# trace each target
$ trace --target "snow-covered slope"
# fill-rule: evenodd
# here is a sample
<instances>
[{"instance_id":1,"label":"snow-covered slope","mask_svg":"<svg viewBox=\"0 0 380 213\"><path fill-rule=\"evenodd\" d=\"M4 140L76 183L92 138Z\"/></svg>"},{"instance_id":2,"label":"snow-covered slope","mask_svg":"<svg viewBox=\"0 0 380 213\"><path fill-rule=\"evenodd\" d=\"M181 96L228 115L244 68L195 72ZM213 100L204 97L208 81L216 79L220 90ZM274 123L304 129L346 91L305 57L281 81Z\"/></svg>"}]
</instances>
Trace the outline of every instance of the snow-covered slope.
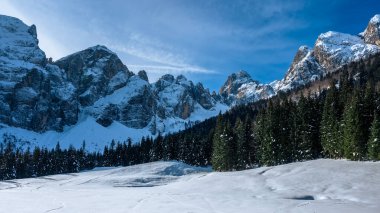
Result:
<instances>
[{"instance_id":1,"label":"snow-covered slope","mask_svg":"<svg viewBox=\"0 0 380 213\"><path fill-rule=\"evenodd\" d=\"M322 159L312 161L295 163L273 167L266 167L238 172L210 172L210 168L199 168L176 162L157 162L127 167L109 168L101 168L76 174L55 175L37 178L14 180L0 182L0 203L1 211L18 213L39 212L112 212L192 212L196 213L219 212L255 212L259 213L276 212L294 212L311 213L315 212L334 213L338 212L353 213L375 213L380 212L380 162L353 162L342 160L330 160Z\"/></svg>"}]
</instances>

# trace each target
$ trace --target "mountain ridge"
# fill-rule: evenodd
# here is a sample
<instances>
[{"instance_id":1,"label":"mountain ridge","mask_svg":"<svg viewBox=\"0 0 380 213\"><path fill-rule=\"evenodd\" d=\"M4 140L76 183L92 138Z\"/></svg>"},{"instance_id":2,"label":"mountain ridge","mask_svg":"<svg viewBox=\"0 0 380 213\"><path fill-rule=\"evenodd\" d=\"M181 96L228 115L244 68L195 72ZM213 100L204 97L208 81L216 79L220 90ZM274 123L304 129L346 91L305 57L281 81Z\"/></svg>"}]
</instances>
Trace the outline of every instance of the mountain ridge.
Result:
<instances>
[{"instance_id":1,"label":"mountain ridge","mask_svg":"<svg viewBox=\"0 0 380 213\"><path fill-rule=\"evenodd\" d=\"M283 79L266 84L255 81L245 70L230 74L218 93L212 93L200 83L195 84L182 75L175 77L169 74L164 75L156 82L150 83L146 71L139 71L136 75L118 58L117 54L101 44L69 55L51 63L47 60L44 52L38 48L37 30L35 26L27 26L19 19L0 15L0 34L7 35L1 37L0 54L0 86L1 90L0 99L1 105L0 112L1 134L20 135L27 141L34 138L37 145L39 140L46 140L46 135L53 134L50 138L51 142L63 141L67 143L74 139L70 132L88 131L96 135L95 129L109 135L100 144L108 143L113 139L122 140L132 136L135 141L143 136L165 134L178 131L227 110L233 106L269 98L281 91L289 91L313 81L333 72L345 64L366 58L373 54L380 52L379 42L380 16L376 15L370 21L364 32L358 36L330 31L319 36L313 48L302 46L297 51L292 63ZM33 131L43 136L27 136L26 130ZM87 137L78 137L76 144L81 143ZM86 129L86 125L94 127L91 131ZM95 138L91 137L93 145L97 143ZM78 132L73 135L80 136Z\"/></svg>"}]
</instances>

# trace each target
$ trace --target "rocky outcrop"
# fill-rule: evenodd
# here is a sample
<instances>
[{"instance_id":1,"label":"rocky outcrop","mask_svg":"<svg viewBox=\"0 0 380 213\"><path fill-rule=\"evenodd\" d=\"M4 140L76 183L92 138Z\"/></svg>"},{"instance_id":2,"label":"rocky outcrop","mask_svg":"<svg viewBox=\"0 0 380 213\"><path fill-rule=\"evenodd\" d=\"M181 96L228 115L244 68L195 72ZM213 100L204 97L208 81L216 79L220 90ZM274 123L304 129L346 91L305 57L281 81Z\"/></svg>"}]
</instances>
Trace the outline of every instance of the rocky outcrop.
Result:
<instances>
[{"instance_id":1,"label":"rocky outcrop","mask_svg":"<svg viewBox=\"0 0 380 213\"><path fill-rule=\"evenodd\" d=\"M112 93L116 90L126 85L128 78L132 75L127 68L121 61L116 54L111 51L104 46L98 45L68 56L61 59L55 62L56 65L66 71L67 77L77 89L77 93L81 105L86 106L92 105L95 101L101 97Z\"/></svg>"},{"instance_id":2,"label":"rocky outcrop","mask_svg":"<svg viewBox=\"0 0 380 213\"><path fill-rule=\"evenodd\" d=\"M368 25L363 34L364 40L366 43L380 46L380 15L375 15L370 21Z\"/></svg>"},{"instance_id":3,"label":"rocky outcrop","mask_svg":"<svg viewBox=\"0 0 380 213\"><path fill-rule=\"evenodd\" d=\"M144 86L137 95L131 97L127 104L123 105L121 109L121 122L128 127L139 129L146 127L151 121L153 116L155 116L156 106L157 105L155 97L150 88L150 86Z\"/></svg>"},{"instance_id":4,"label":"rocky outcrop","mask_svg":"<svg viewBox=\"0 0 380 213\"><path fill-rule=\"evenodd\" d=\"M138 76L142 79L148 82L149 82L149 80L147 74L145 70L142 70L138 72Z\"/></svg>"},{"instance_id":5,"label":"rocky outcrop","mask_svg":"<svg viewBox=\"0 0 380 213\"><path fill-rule=\"evenodd\" d=\"M177 78L168 74L163 76L153 85L155 93L158 98L158 115L160 118L177 117L184 119L187 119L195 109L195 106L198 104L205 109L210 109L215 106L216 102L207 89L204 89L203 85L199 83L195 86L193 82L188 80L182 75L177 76Z\"/></svg>"},{"instance_id":6,"label":"rocky outcrop","mask_svg":"<svg viewBox=\"0 0 380 213\"><path fill-rule=\"evenodd\" d=\"M292 63L285 76L281 81L276 82L272 84L276 91L287 91L300 86L306 84L311 81L313 81L321 77L325 73L325 69L318 63L313 54L313 51L306 46L301 46L298 50L294 58Z\"/></svg>"},{"instance_id":7,"label":"rocky outcrop","mask_svg":"<svg viewBox=\"0 0 380 213\"><path fill-rule=\"evenodd\" d=\"M358 36L335 32L329 31L331 32L324 33L319 36L314 47L314 51L313 55L321 66L328 72L332 72L343 65L361 59L365 58L380 51L380 49L378 46L370 44L366 44L363 39Z\"/></svg>"},{"instance_id":8,"label":"rocky outcrop","mask_svg":"<svg viewBox=\"0 0 380 213\"><path fill-rule=\"evenodd\" d=\"M64 72L56 66L48 64L44 53L38 46L37 31L34 25L29 27L19 20L15 18L6 16L0 16L0 118L0 122L6 124L36 131L57 130L62 130L65 125L75 124L77 117L77 103L75 99L75 87L68 81Z\"/></svg>"},{"instance_id":9,"label":"rocky outcrop","mask_svg":"<svg viewBox=\"0 0 380 213\"><path fill-rule=\"evenodd\" d=\"M221 88L220 90L220 94L223 102L229 105L243 104L250 102L268 98L275 94L273 88L269 85L261 84L257 81L253 80L249 74L245 71L239 71L228 76L227 80Z\"/></svg>"},{"instance_id":10,"label":"rocky outcrop","mask_svg":"<svg viewBox=\"0 0 380 213\"><path fill-rule=\"evenodd\" d=\"M47 61L44 53L38 46L37 31L35 25L28 26L19 19L7 16L0 15L0 33L1 37L0 48L0 56L3 63L12 64L18 68L22 68L29 69L37 65L41 66L45 65Z\"/></svg>"}]
</instances>

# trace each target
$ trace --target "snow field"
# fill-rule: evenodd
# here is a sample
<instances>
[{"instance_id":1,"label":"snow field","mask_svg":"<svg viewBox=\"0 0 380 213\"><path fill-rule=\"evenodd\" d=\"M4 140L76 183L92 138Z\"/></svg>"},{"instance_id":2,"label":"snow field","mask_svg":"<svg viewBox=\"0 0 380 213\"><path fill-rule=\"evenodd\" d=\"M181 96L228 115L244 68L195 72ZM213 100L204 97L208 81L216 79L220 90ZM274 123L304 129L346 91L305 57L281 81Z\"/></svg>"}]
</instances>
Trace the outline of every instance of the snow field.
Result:
<instances>
[{"instance_id":1,"label":"snow field","mask_svg":"<svg viewBox=\"0 0 380 213\"><path fill-rule=\"evenodd\" d=\"M151 212L304 212L349 212L380 212L380 162L353 162L342 160L332 160L322 159L271 167L266 167L236 172L211 172L211 168L199 168L176 162L157 162L127 167L109 168L100 168L76 174L57 175L0 182L0 212Z\"/></svg>"}]
</instances>

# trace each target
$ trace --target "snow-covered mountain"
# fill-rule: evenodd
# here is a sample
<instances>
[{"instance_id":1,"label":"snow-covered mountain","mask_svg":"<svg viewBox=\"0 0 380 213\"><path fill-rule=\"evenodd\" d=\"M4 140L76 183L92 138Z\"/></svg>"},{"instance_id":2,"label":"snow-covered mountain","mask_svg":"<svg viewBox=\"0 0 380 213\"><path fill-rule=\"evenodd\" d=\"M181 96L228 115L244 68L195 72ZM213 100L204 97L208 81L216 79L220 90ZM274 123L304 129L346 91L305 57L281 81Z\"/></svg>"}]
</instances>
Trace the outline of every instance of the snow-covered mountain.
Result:
<instances>
[{"instance_id":1,"label":"snow-covered mountain","mask_svg":"<svg viewBox=\"0 0 380 213\"><path fill-rule=\"evenodd\" d=\"M261 83L255 80L245 71L239 71L230 75L218 93L212 93L200 83L195 84L184 76L163 75L157 82L150 83L145 71L140 71L136 74L129 70L116 54L104 46L94 46L65 57L54 62L46 58L45 54L38 46L37 31L35 25L27 26L19 19L0 15L0 135L20 141L31 146L36 145L54 146L58 140L64 147L70 144L79 145L84 141L99 149L112 140L126 140L129 136L137 142L142 136L164 134L179 131L195 123L216 115L221 111L226 111L232 106L268 98L282 91L287 91L313 81L331 72L348 63L366 58L373 54L380 52L380 15L373 16L365 31L357 36L334 32L322 33L312 49L302 45L298 50L284 78L268 84Z\"/></svg>"},{"instance_id":2,"label":"snow-covered mountain","mask_svg":"<svg viewBox=\"0 0 380 213\"><path fill-rule=\"evenodd\" d=\"M130 137L137 141L143 136L162 134L179 131L195 123L216 115L221 111L227 110L228 106L210 94L209 90L204 88L201 83L196 84L182 76L163 75L156 83L150 83L144 70L135 74L128 69L114 52L103 46L98 45L70 55L53 62L47 59L44 52L38 47L37 31L35 25L27 26L19 19L0 15L0 134L8 138L14 136L25 144L52 146L59 141L63 146L67 146L71 143L79 145L84 141L101 149L105 143L109 143L112 139L125 140Z\"/></svg>"},{"instance_id":3,"label":"snow-covered mountain","mask_svg":"<svg viewBox=\"0 0 380 213\"><path fill-rule=\"evenodd\" d=\"M44 52L38 46L38 42L36 28L34 25L28 26L18 19L6 16L0 16L0 122L9 125L37 131L43 131L48 129L61 130L64 124L75 124L76 120L76 113L75 88L67 78L65 72L58 67L48 63Z\"/></svg>"},{"instance_id":4,"label":"snow-covered mountain","mask_svg":"<svg viewBox=\"0 0 380 213\"><path fill-rule=\"evenodd\" d=\"M351 35L343 33L329 31L318 36L313 49L304 46L300 47L291 65L283 79L272 84L274 87L275 91L286 91L311 82L327 74L335 71L342 66L351 62L365 59L374 54L380 52L380 15L375 15L370 21L364 32L359 35Z\"/></svg>"},{"instance_id":5,"label":"snow-covered mountain","mask_svg":"<svg viewBox=\"0 0 380 213\"><path fill-rule=\"evenodd\" d=\"M351 62L367 58L371 55L380 52L380 15L375 15L370 21L364 32L357 35L351 35L343 33L329 31L320 35L317 39L313 48L302 46L298 49L291 65L282 80L277 80L268 84L260 84L252 79L248 80L246 75L235 74L230 76L225 84L221 89L221 95L227 99L227 103L233 102L240 103L246 103L255 100L262 99L275 94L280 91L288 91L313 81L327 74L335 71L342 66ZM237 83L231 84L232 81Z\"/></svg>"}]
</instances>

